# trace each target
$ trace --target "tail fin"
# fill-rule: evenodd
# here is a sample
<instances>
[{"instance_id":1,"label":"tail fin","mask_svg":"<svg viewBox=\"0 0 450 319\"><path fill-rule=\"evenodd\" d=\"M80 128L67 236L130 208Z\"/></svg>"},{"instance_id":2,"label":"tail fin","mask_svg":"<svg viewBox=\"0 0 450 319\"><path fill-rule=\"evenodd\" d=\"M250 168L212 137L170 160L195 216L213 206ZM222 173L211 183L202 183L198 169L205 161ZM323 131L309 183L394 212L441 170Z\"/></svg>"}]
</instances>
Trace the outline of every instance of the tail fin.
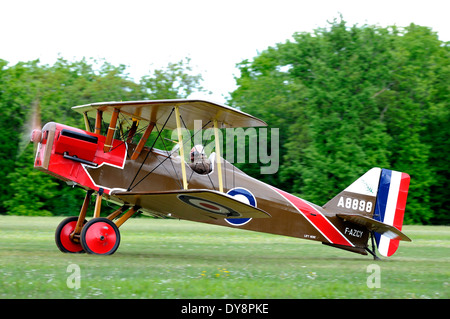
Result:
<instances>
[{"instance_id":1,"label":"tail fin","mask_svg":"<svg viewBox=\"0 0 450 319\"><path fill-rule=\"evenodd\" d=\"M381 173L381 168L372 168L323 206L324 209L337 213L349 213L363 215L372 218L374 214L378 189Z\"/></svg>"},{"instance_id":2,"label":"tail fin","mask_svg":"<svg viewBox=\"0 0 450 319\"><path fill-rule=\"evenodd\" d=\"M390 170L386 169L382 169L380 179L376 203L373 218L386 224L393 226L399 230L402 229L404 214L410 181L410 176L405 173ZM399 245L399 239L391 239L384 235L375 232L376 241L378 249L381 255L388 257L393 255L396 251Z\"/></svg>"},{"instance_id":3,"label":"tail fin","mask_svg":"<svg viewBox=\"0 0 450 319\"><path fill-rule=\"evenodd\" d=\"M372 168L335 197L323 206L324 209L334 212L340 217L362 225L375 232L375 236L378 249L381 255L388 257L394 254L398 247L401 236L392 236L392 228L388 227L382 227L382 224L393 226L400 231L402 227L404 214L409 186L410 178L408 174L381 168ZM407 240L407 235L402 238ZM357 218L358 215L364 218Z\"/></svg>"}]
</instances>

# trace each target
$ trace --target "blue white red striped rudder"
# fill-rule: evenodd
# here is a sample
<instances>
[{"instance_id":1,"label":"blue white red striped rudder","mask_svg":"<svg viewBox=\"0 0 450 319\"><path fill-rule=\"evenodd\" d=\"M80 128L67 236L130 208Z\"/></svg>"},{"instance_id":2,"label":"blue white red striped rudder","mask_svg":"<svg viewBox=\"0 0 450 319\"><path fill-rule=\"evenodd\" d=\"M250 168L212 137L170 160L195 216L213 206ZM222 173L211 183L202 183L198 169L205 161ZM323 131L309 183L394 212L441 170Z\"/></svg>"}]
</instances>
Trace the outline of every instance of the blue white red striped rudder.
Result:
<instances>
[{"instance_id":1,"label":"blue white red striped rudder","mask_svg":"<svg viewBox=\"0 0 450 319\"><path fill-rule=\"evenodd\" d=\"M400 231L402 228L404 215L408 192L410 181L410 177L408 174L396 171L386 169L382 169L381 171L374 214L373 219L380 221L386 224L394 226ZM377 247L380 254L386 257L392 256L396 251L399 245L399 239L391 239L384 235L375 233Z\"/></svg>"}]
</instances>

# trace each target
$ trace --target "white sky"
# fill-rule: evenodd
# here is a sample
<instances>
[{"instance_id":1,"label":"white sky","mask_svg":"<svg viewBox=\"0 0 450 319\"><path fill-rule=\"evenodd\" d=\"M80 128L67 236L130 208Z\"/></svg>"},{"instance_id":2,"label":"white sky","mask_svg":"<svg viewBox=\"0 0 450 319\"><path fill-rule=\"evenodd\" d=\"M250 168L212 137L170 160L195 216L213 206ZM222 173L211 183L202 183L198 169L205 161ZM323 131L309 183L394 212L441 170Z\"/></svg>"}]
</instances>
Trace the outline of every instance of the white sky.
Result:
<instances>
[{"instance_id":1,"label":"white sky","mask_svg":"<svg viewBox=\"0 0 450 319\"><path fill-rule=\"evenodd\" d=\"M165 66L170 62L176 62L188 56L196 73L201 73L204 79L203 86L214 94L210 96L197 96L224 103L227 94L235 89L234 75L238 74L235 65L245 59L251 59L268 47L287 40L296 32L309 32L319 27L328 27L327 23L342 14L349 26L355 24L361 25L366 24L383 26L394 25L402 27L411 23L431 27L443 41L450 41L450 0L389 0L317 0L313 1L293 0L220 0L149 0L145 1L131 0L124 1L84 0L0 0L0 57L13 65L20 61L27 61L39 58L44 64L53 64L59 55L68 60L79 60L84 57L89 58L103 59L115 65L126 64L130 75L137 80L143 75L149 74L150 70Z\"/></svg>"}]
</instances>

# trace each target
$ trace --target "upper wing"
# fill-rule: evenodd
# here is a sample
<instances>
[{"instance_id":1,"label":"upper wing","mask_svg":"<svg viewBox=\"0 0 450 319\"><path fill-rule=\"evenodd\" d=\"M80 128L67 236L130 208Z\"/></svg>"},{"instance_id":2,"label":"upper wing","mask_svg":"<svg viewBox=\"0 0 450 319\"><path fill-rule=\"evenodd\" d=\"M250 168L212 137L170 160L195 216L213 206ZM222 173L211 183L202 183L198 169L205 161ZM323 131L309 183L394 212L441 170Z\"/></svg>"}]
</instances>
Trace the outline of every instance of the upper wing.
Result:
<instances>
[{"instance_id":1,"label":"upper wing","mask_svg":"<svg viewBox=\"0 0 450 319\"><path fill-rule=\"evenodd\" d=\"M196 221L201 221L213 219L227 218L268 218L272 216L260 209L239 201L226 194L210 190L178 190L176 191L148 192L120 192L112 194L126 203L139 206L146 210L163 214L177 218Z\"/></svg>"},{"instance_id":2,"label":"upper wing","mask_svg":"<svg viewBox=\"0 0 450 319\"><path fill-rule=\"evenodd\" d=\"M194 121L198 120L202 121L201 127L205 125L205 129L212 126L212 122L214 119L223 124L223 128L230 127L247 127L268 126L265 122L251 115L225 105L202 100L196 100L176 99L174 100L156 100L116 102L105 102L82 105L73 107L74 110L82 114L95 118L97 110L103 111L103 116L104 120L108 121L114 109L119 109L121 114L137 120L155 123L159 125L163 125L171 113L174 106L178 106L183 122L187 129L193 130L195 125ZM166 129L177 129L175 116L171 116L167 122ZM206 125L209 121L211 121L210 125Z\"/></svg>"},{"instance_id":3,"label":"upper wing","mask_svg":"<svg viewBox=\"0 0 450 319\"><path fill-rule=\"evenodd\" d=\"M372 231L372 230L389 238L392 239L411 241L411 239L395 227L373 219L365 216L354 214L337 214L337 216L345 220L364 226L368 229Z\"/></svg>"}]
</instances>

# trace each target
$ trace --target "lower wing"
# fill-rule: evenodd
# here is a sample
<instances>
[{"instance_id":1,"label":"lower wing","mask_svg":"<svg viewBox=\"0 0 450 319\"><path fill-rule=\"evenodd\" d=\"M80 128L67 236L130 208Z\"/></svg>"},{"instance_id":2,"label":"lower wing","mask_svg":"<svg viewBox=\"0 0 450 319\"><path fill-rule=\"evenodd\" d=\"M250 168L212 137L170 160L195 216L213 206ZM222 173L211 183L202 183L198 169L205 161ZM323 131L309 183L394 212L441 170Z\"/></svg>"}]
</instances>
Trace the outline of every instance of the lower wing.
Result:
<instances>
[{"instance_id":1,"label":"lower wing","mask_svg":"<svg viewBox=\"0 0 450 319\"><path fill-rule=\"evenodd\" d=\"M119 192L111 194L121 200L125 203L138 206L152 213L161 214L177 218L196 221L202 221L214 219L245 218L271 218L270 214L260 209L239 201L226 194L220 192L209 190L178 190L176 191L144 192Z\"/></svg>"}]
</instances>

